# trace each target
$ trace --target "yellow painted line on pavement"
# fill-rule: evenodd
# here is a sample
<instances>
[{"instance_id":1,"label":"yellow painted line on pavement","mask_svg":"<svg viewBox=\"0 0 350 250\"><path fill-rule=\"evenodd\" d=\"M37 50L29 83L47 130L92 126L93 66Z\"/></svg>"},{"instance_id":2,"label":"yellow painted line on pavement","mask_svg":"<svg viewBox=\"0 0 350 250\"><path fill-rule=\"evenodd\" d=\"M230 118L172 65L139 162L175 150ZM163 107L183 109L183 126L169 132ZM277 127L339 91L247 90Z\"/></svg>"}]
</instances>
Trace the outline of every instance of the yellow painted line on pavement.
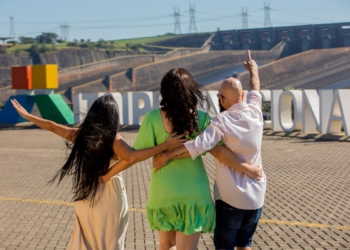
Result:
<instances>
[{"instance_id":1,"label":"yellow painted line on pavement","mask_svg":"<svg viewBox=\"0 0 350 250\"><path fill-rule=\"evenodd\" d=\"M42 200L27 199L21 198L14 198L4 197L0 196L0 200L9 201L14 201L30 203L45 204L63 205L66 206L73 206L73 203L69 202L58 201Z\"/></svg>"},{"instance_id":2,"label":"yellow painted line on pavement","mask_svg":"<svg viewBox=\"0 0 350 250\"><path fill-rule=\"evenodd\" d=\"M306 222L291 221L275 220L260 219L259 222L259 223L268 224L285 225L290 226L301 226L313 228L326 228L342 230L350 230L350 226L332 225L322 224Z\"/></svg>"},{"instance_id":3,"label":"yellow painted line on pavement","mask_svg":"<svg viewBox=\"0 0 350 250\"><path fill-rule=\"evenodd\" d=\"M304 222L292 221L276 220L260 219L259 223L266 224L282 225L287 226L299 226L313 228L317 228L321 229L325 228L350 231L350 226L333 225ZM66 206L73 206L74 204L75 203L69 202L58 201L42 200L29 199L19 198L14 198L4 197L0 196L0 200L6 201L27 202L25 203L47 204ZM138 212L145 213L146 211L145 209L129 208L130 213L131 212Z\"/></svg>"},{"instance_id":4,"label":"yellow painted line on pavement","mask_svg":"<svg viewBox=\"0 0 350 250\"><path fill-rule=\"evenodd\" d=\"M146 213L146 210L144 209L130 208L129 207L129 211L132 212L139 212Z\"/></svg>"}]
</instances>

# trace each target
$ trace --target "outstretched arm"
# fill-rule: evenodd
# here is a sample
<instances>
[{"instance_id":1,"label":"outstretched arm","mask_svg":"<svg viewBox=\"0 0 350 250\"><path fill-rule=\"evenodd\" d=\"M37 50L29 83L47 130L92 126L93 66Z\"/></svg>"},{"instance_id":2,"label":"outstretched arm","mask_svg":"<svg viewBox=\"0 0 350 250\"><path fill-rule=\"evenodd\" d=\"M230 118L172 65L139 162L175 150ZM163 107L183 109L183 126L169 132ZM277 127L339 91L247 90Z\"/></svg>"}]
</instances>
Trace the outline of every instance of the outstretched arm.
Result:
<instances>
[{"instance_id":1,"label":"outstretched arm","mask_svg":"<svg viewBox=\"0 0 350 250\"><path fill-rule=\"evenodd\" d=\"M18 101L14 99L10 101L15 109L16 109L20 116L29 121L44 129L52 132L65 139L70 141L74 141L77 128L71 128L54 122L46 119L40 118L36 116L30 114L17 102Z\"/></svg>"},{"instance_id":2,"label":"outstretched arm","mask_svg":"<svg viewBox=\"0 0 350 250\"><path fill-rule=\"evenodd\" d=\"M263 176L263 172L261 167L257 165L253 164L251 165L244 162L233 152L225 146L216 146L208 152L212 153L211 154L221 162L232 169L234 169L247 175L251 178L256 180L260 180ZM184 146L169 152L162 153L153 158L153 168L155 168L155 172L159 171L163 167L166 165L169 160L190 157L190 154Z\"/></svg>"},{"instance_id":3,"label":"outstretched arm","mask_svg":"<svg viewBox=\"0 0 350 250\"><path fill-rule=\"evenodd\" d=\"M109 172L105 175L100 178L101 183L107 182L110 178L122 171L130 167L134 164L138 162L143 161L163 151L181 146L187 139L181 139L184 135L178 135L173 134L167 138L167 140L163 143L154 147L146 148L147 149L134 150L126 143L121 135L117 133L117 136L113 146L114 153L121 159L117 164L110 168Z\"/></svg>"},{"instance_id":4,"label":"outstretched arm","mask_svg":"<svg viewBox=\"0 0 350 250\"><path fill-rule=\"evenodd\" d=\"M254 90L260 91L260 82L258 72L258 66L254 59L253 61L250 54L250 50L248 50L247 53L247 62L243 62L243 64L245 68L250 74L250 82L249 87L250 85L249 91Z\"/></svg>"},{"instance_id":5,"label":"outstretched arm","mask_svg":"<svg viewBox=\"0 0 350 250\"><path fill-rule=\"evenodd\" d=\"M167 152L155 157L154 160L153 165L156 169L155 170L156 172L161 168L166 165L166 164L170 159L174 159L188 157L192 157L193 160L199 155L208 151L209 151L216 146L218 142L222 141L224 134L223 132L224 128L216 118L213 118L209 126L207 126L205 130L193 140L185 143L184 146L174 150L170 152Z\"/></svg>"},{"instance_id":6,"label":"outstretched arm","mask_svg":"<svg viewBox=\"0 0 350 250\"><path fill-rule=\"evenodd\" d=\"M183 145L183 143L187 141L186 139L180 139L185 135L177 135L173 134L169 136L165 142L159 145L152 147L137 150L133 150L124 140L120 134L117 134L117 136L113 146L114 153L120 158L130 163L130 164L134 164L138 162L143 161L151 157L164 151L179 147Z\"/></svg>"}]
</instances>

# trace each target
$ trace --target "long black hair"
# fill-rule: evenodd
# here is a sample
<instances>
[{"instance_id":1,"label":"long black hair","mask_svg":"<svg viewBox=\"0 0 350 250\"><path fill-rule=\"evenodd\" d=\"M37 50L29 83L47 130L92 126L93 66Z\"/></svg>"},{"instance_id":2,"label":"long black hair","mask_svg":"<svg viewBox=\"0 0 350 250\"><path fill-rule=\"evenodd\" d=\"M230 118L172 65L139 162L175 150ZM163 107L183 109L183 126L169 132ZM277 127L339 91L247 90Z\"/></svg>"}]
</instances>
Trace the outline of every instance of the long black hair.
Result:
<instances>
[{"instance_id":1,"label":"long black hair","mask_svg":"<svg viewBox=\"0 0 350 250\"><path fill-rule=\"evenodd\" d=\"M197 107L198 105L202 107L205 101L209 105L207 98L202 94L201 90L203 86L197 83L191 74L183 68L175 68L168 71L162 79L160 92L162 99L160 103L162 110L166 112L166 116L173 126L173 132L178 134L189 133L189 135L199 131Z\"/></svg>"},{"instance_id":2,"label":"long black hair","mask_svg":"<svg viewBox=\"0 0 350 250\"><path fill-rule=\"evenodd\" d=\"M110 94L99 98L93 103L86 116L76 133L74 137L74 142L70 145L71 151L66 162L60 170L55 175L51 181L52 182L59 178L59 184L66 175L73 175L73 187L74 201L84 200L89 199L93 203L98 186L98 177L107 173L109 167L110 161L114 154L113 149L113 145L119 126L119 115L118 106L114 98Z\"/></svg>"}]
</instances>

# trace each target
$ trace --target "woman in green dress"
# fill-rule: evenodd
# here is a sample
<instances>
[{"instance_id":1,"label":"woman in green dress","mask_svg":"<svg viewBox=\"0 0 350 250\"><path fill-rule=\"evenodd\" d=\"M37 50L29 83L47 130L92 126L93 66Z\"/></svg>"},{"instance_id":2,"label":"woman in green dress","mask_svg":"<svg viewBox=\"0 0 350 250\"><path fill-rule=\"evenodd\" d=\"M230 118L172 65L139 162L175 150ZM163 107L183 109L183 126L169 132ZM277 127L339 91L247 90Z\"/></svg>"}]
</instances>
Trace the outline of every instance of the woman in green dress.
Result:
<instances>
[{"instance_id":1,"label":"woman in green dress","mask_svg":"<svg viewBox=\"0 0 350 250\"><path fill-rule=\"evenodd\" d=\"M197 249L200 233L213 232L215 224L215 210L210 191L210 185L202 159L199 157L194 160L190 158L185 158L169 161L166 167L156 173L152 173L149 190L149 196L146 208L149 223L152 230L157 230L160 241L160 250L167 250L174 245L179 249ZM188 138L193 138L204 130L210 122L209 114L196 109L198 105L202 106L206 100L201 91L201 85L197 84L192 76L185 69L171 69L162 79L160 93L162 97L161 108L149 112L144 118L134 145L136 150L155 146L165 141L171 133L186 134Z\"/></svg>"},{"instance_id":2,"label":"woman in green dress","mask_svg":"<svg viewBox=\"0 0 350 250\"><path fill-rule=\"evenodd\" d=\"M158 250L167 250L176 245L176 250L193 250L197 249L200 233L213 232L215 225L215 209L211 195L209 182L202 159L198 156L194 161L189 157L169 161L165 168L160 169L157 173L153 171L151 176L146 211L151 229L158 231L160 244ZM133 148L137 150L156 146L164 142L173 133L179 135L185 134L188 139L194 138L202 132L210 123L210 116L203 111L197 110L198 105L202 107L207 100L201 91L202 86L196 83L191 74L184 69L176 68L166 73L162 80L160 92L162 99L160 104L161 108L148 112L143 120ZM131 165L120 162L119 166L112 167L109 173L102 178L101 182L107 182L110 177L127 168ZM225 155L234 154L226 148ZM234 155L233 161L240 163Z\"/></svg>"}]
</instances>

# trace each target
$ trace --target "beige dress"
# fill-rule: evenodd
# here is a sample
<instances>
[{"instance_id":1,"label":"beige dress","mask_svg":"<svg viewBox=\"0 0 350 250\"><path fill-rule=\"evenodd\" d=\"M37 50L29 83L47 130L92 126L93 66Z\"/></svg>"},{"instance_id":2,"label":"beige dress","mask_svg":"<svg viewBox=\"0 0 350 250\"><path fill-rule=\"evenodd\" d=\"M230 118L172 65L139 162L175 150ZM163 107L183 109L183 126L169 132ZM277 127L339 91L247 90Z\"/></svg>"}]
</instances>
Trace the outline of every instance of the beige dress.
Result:
<instances>
[{"instance_id":1,"label":"beige dress","mask_svg":"<svg viewBox=\"0 0 350 250\"><path fill-rule=\"evenodd\" d=\"M121 173L113 177L106 183L98 187L97 193L95 199L94 205L90 207L90 201L80 201L74 202L75 223L73 233L69 243L67 249L72 250L124 250L124 243L128 222L128 206L125 188ZM116 161L111 159L110 167L114 165Z\"/></svg>"}]
</instances>

